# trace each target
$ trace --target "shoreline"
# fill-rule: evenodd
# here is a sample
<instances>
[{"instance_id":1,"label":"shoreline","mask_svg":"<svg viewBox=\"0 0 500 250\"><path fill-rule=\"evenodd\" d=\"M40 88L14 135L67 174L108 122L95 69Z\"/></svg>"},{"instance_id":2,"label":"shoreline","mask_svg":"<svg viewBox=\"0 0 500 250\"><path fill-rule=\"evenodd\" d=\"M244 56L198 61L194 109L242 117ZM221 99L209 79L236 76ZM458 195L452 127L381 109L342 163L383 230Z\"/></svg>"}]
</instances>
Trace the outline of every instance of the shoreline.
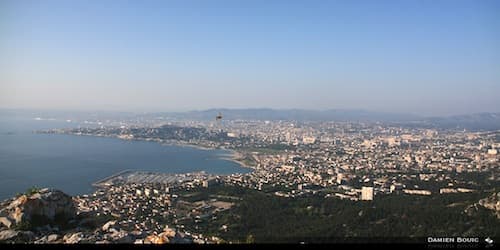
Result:
<instances>
[{"instance_id":1,"label":"shoreline","mask_svg":"<svg viewBox=\"0 0 500 250\"><path fill-rule=\"evenodd\" d=\"M251 169L253 171L255 170L254 166L252 166L248 165L240 160L235 156L234 155L231 157L226 157L228 158L223 157L219 159L230 161L236 163L242 167L245 168Z\"/></svg>"},{"instance_id":2,"label":"shoreline","mask_svg":"<svg viewBox=\"0 0 500 250\"><path fill-rule=\"evenodd\" d=\"M255 170L255 166L248 165L241 160L242 153L236 150L232 149L224 149L205 146L176 141L170 141L162 142L153 140L135 139L127 139L121 138L117 136L98 135L86 134L79 134L81 135L70 133L54 133L57 134L69 135L78 136L87 136L105 138L112 138L124 141L131 141L152 142L157 143L162 146L170 146L189 147L194 148L200 150L225 150L230 152L231 156L219 156L218 159L225 160L233 162L239 165L240 167L248 169Z\"/></svg>"},{"instance_id":3,"label":"shoreline","mask_svg":"<svg viewBox=\"0 0 500 250\"><path fill-rule=\"evenodd\" d=\"M230 161L236 163L241 166L241 167L246 168L253 170L255 170L255 166L251 166L247 164L240 160L241 156L242 156L241 152L238 151L233 149L222 149L210 147L206 147L204 146L186 143L178 142L172 142L164 144L167 145L180 146L191 147L196 149L205 150L225 150L230 152L231 156L225 156L217 157L220 159Z\"/></svg>"},{"instance_id":4,"label":"shoreline","mask_svg":"<svg viewBox=\"0 0 500 250\"><path fill-rule=\"evenodd\" d=\"M159 142L161 145L172 146L189 147L201 150L215 150L218 148L207 147L199 145L192 144L180 142L171 141L173 142ZM140 141L144 141L146 140L142 140Z\"/></svg>"},{"instance_id":5,"label":"shoreline","mask_svg":"<svg viewBox=\"0 0 500 250\"><path fill-rule=\"evenodd\" d=\"M180 142L171 142L165 144L167 145L182 146L196 148L194 149L207 150L224 150L229 151L231 155L230 157L226 156L219 157L219 159L230 161L236 163L242 167L244 168L248 168L252 170L255 170L255 166L251 166L245 163L241 160L242 153L234 149L227 149L225 148L223 149L192 144Z\"/></svg>"}]
</instances>

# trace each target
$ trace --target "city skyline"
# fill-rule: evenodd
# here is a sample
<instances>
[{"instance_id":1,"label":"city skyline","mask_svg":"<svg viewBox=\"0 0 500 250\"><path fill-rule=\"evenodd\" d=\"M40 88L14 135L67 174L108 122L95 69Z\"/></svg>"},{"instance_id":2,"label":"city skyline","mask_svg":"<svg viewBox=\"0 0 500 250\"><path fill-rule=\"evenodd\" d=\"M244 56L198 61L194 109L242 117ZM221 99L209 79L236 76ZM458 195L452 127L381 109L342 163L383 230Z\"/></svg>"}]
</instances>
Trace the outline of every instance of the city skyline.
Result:
<instances>
[{"instance_id":1,"label":"city skyline","mask_svg":"<svg viewBox=\"0 0 500 250\"><path fill-rule=\"evenodd\" d=\"M463 114L485 112L500 112L500 66L498 2L492 1L382 1L375 3L364 1L318 1L306 4L298 1L248 2L212 1L152 1L145 4L117 1L106 2L22 1L3 1L1 5L0 52L0 108L133 111L146 112L203 110L213 108L256 108L324 110L331 109L358 109L384 112L417 114L426 116Z\"/></svg>"}]
</instances>

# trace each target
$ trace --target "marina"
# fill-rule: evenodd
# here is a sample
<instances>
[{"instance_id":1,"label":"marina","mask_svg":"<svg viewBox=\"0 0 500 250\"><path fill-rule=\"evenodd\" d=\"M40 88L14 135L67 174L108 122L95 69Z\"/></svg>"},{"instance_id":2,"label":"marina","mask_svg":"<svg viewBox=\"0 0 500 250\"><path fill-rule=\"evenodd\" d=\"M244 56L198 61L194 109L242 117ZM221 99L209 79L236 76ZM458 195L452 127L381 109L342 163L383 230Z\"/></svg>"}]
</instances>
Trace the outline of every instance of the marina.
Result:
<instances>
[{"instance_id":1,"label":"marina","mask_svg":"<svg viewBox=\"0 0 500 250\"><path fill-rule=\"evenodd\" d=\"M170 186L174 186L178 184L189 182L205 182L211 181L217 178L217 176L208 174L203 171L183 174L177 174L161 173L138 171L126 170L112 175L94 183L93 184L94 187L106 187L115 185L132 184L162 184Z\"/></svg>"}]
</instances>

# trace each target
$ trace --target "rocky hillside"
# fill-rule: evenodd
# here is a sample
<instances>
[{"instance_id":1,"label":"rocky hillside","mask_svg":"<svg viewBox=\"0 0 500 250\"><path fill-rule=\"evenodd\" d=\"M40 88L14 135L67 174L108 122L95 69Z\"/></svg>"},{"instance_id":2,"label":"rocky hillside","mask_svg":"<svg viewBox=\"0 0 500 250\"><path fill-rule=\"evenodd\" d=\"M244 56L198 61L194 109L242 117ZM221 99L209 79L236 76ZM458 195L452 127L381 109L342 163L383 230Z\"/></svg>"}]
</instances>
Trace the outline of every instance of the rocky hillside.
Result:
<instances>
[{"instance_id":1,"label":"rocky hillside","mask_svg":"<svg viewBox=\"0 0 500 250\"><path fill-rule=\"evenodd\" d=\"M34 223L45 223L43 222L54 223L58 219L65 220L74 218L76 215L76 209L71 197L58 190L43 189L28 195L26 194L19 196L1 204L0 215L2 215L2 223L7 227L24 225Z\"/></svg>"},{"instance_id":2,"label":"rocky hillside","mask_svg":"<svg viewBox=\"0 0 500 250\"><path fill-rule=\"evenodd\" d=\"M103 215L96 212L80 211L72 197L58 190L45 189L31 191L0 203L0 243L119 243L152 243L156 244L167 243L191 243L189 236L183 233L167 227L161 232L148 233L139 231L128 231L121 228L116 219L108 215Z\"/></svg>"},{"instance_id":3,"label":"rocky hillside","mask_svg":"<svg viewBox=\"0 0 500 250\"><path fill-rule=\"evenodd\" d=\"M5 201L0 204L0 226L2 230L0 233L0 241L15 242L29 242L35 240L37 233L43 233L51 231L59 231L59 227L65 227L68 221L77 217L77 210L70 196L58 190L44 189L39 190L34 190L30 193L24 194ZM53 241L57 237L54 235L50 237Z\"/></svg>"}]
</instances>

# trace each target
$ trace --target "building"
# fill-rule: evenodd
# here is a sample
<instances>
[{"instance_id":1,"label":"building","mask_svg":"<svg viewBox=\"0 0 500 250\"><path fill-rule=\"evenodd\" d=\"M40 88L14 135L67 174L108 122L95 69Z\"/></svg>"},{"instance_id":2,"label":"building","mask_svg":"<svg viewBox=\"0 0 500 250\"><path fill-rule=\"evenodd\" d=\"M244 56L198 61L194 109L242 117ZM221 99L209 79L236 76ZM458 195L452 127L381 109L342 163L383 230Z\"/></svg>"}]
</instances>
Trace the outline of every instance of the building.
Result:
<instances>
[{"instance_id":1,"label":"building","mask_svg":"<svg viewBox=\"0 0 500 250\"><path fill-rule=\"evenodd\" d=\"M229 137L233 138L237 137L237 134L232 132L228 132L227 135Z\"/></svg>"},{"instance_id":2,"label":"building","mask_svg":"<svg viewBox=\"0 0 500 250\"><path fill-rule=\"evenodd\" d=\"M458 190L453 188L441 188L440 190L440 194L454 193L458 193Z\"/></svg>"},{"instance_id":3,"label":"building","mask_svg":"<svg viewBox=\"0 0 500 250\"><path fill-rule=\"evenodd\" d=\"M431 191L427 190L417 190L405 189L402 191L406 194L424 195L430 195L432 194Z\"/></svg>"},{"instance_id":4,"label":"building","mask_svg":"<svg viewBox=\"0 0 500 250\"><path fill-rule=\"evenodd\" d=\"M373 187L362 187L361 192L361 200L373 200Z\"/></svg>"},{"instance_id":5,"label":"building","mask_svg":"<svg viewBox=\"0 0 500 250\"><path fill-rule=\"evenodd\" d=\"M303 143L306 144L314 144L316 140L316 138L314 137L308 136L304 136L303 139Z\"/></svg>"},{"instance_id":6,"label":"building","mask_svg":"<svg viewBox=\"0 0 500 250\"><path fill-rule=\"evenodd\" d=\"M207 188L209 187L209 183L208 180L204 180L202 183L202 187Z\"/></svg>"}]
</instances>

